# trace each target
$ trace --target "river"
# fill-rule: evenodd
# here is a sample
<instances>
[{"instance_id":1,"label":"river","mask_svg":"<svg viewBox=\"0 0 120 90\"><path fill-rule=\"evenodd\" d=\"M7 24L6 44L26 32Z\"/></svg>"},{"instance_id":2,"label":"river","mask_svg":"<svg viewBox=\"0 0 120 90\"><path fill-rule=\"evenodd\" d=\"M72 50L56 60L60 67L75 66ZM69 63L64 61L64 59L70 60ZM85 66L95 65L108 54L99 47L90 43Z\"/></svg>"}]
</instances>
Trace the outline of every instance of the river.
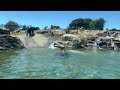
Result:
<instances>
[{"instance_id":1,"label":"river","mask_svg":"<svg viewBox=\"0 0 120 90\"><path fill-rule=\"evenodd\" d=\"M26 49L20 50L15 52L15 51L4 52L0 53L0 79L120 79L120 52L114 51L109 51L91 50L68 50L65 55L61 55L58 50L54 49L44 48L28 48L30 49Z\"/></svg>"}]
</instances>

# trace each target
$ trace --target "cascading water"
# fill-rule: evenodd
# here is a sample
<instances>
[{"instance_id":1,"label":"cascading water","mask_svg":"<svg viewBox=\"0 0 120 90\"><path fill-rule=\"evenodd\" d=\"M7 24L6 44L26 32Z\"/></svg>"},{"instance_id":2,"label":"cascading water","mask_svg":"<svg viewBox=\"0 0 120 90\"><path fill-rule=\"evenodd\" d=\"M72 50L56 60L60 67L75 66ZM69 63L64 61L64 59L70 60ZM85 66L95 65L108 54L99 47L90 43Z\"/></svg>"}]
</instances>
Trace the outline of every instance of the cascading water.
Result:
<instances>
[{"instance_id":1,"label":"cascading water","mask_svg":"<svg viewBox=\"0 0 120 90\"><path fill-rule=\"evenodd\" d=\"M94 42L93 49L97 49L98 47L97 46L97 42Z\"/></svg>"}]
</instances>

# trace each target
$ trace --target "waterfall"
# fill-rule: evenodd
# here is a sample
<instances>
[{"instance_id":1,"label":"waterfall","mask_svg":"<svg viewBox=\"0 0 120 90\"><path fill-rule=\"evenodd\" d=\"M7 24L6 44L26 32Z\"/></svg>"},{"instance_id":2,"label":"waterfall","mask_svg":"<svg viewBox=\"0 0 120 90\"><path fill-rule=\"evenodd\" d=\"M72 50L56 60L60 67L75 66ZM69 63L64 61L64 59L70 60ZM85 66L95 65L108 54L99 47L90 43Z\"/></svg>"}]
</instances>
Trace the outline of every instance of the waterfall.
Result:
<instances>
[{"instance_id":1,"label":"waterfall","mask_svg":"<svg viewBox=\"0 0 120 90\"><path fill-rule=\"evenodd\" d=\"M97 42L94 42L93 49L97 49Z\"/></svg>"}]
</instances>

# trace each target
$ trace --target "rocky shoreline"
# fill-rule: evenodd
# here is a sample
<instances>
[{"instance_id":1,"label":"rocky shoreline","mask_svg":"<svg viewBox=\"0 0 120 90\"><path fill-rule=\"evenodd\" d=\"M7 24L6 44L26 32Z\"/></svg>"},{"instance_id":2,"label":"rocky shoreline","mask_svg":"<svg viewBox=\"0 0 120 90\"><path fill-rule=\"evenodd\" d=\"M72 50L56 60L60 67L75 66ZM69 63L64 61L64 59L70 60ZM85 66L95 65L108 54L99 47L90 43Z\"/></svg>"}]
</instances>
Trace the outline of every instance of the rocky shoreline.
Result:
<instances>
[{"instance_id":1,"label":"rocky shoreline","mask_svg":"<svg viewBox=\"0 0 120 90\"><path fill-rule=\"evenodd\" d=\"M36 32L36 37L33 37L33 38L36 42L37 43L39 42L40 45L42 45L42 43L47 44L49 44L45 46L48 46L52 44L52 43L56 43L60 45L64 45L65 48L70 49L82 49L80 48L87 49L96 49L113 50L120 50L120 32L118 32L114 31L116 32L111 31L113 32L103 31L105 32L101 31L94 31L96 30L90 31L85 30L83 31L77 31L77 34L73 32L68 34L67 34L63 31L58 30L58 32L57 30L53 31L52 30L53 34L51 34L51 32L48 32L42 33L42 31ZM25 48L24 44L26 43L21 39L20 38L20 37L7 35L1 35L0 38L0 50L16 50ZM44 40L41 39L43 39L42 37L44 36ZM23 37L24 39L23 34L21 37Z\"/></svg>"}]
</instances>

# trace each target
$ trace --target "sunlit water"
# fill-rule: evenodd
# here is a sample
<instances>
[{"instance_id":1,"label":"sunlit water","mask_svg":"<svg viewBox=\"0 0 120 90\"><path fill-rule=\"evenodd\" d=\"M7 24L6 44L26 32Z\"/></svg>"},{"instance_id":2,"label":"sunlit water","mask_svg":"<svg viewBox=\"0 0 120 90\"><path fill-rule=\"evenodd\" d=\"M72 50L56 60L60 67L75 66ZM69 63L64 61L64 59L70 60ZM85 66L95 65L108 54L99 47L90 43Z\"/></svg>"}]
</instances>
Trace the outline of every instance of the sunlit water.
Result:
<instances>
[{"instance_id":1,"label":"sunlit water","mask_svg":"<svg viewBox=\"0 0 120 90\"><path fill-rule=\"evenodd\" d=\"M0 58L2 58L0 61L0 78L5 79L117 79L119 78L120 80L120 52L114 51L106 51L88 50L69 50L65 55L61 55L58 50L54 49L35 48L30 48L32 49L26 49L15 52L18 54L13 55L9 55L9 58L7 58L3 59L6 55L7 54L2 55L2 57L0 53ZM12 52L8 52L6 53L10 53Z\"/></svg>"}]
</instances>

